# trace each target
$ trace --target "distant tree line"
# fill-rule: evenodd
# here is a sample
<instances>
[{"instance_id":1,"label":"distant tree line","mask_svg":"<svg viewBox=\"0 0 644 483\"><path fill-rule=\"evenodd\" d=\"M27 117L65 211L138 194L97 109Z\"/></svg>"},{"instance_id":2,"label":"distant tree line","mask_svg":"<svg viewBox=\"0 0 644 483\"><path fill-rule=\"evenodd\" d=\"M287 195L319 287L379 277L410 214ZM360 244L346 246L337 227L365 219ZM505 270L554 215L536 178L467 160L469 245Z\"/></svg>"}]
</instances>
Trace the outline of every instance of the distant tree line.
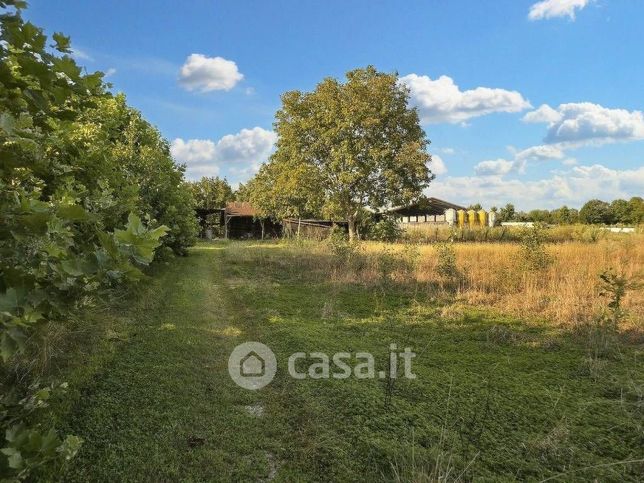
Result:
<instances>
[{"instance_id":1,"label":"distant tree line","mask_svg":"<svg viewBox=\"0 0 644 483\"><path fill-rule=\"evenodd\" d=\"M640 197L633 197L629 200L617 199L610 203L596 199L591 200L584 204L579 210L565 206L552 210L537 209L526 212L516 210L513 204L509 203L500 208L492 207L491 211L496 212L500 221L538 222L561 225L578 223L587 224L608 224L635 225L644 223L644 200ZM469 207L475 209L480 209L480 203Z\"/></svg>"}]
</instances>

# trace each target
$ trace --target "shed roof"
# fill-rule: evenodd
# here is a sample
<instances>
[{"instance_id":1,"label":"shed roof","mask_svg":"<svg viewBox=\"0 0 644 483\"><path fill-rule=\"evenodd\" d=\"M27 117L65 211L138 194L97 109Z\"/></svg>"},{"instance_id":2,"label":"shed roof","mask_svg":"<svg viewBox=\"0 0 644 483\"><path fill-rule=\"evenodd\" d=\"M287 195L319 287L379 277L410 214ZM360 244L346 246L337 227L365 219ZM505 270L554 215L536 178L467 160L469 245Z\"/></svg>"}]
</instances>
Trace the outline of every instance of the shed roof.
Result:
<instances>
[{"instance_id":1,"label":"shed roof","mask_svg":"<svg viewBox=\"0 0 644 483\"><path fill-rule=\"evenodd\" d=\"M407 212L416 211L426 212L434 214L443 214L445 210L451 208L457 210L465 210L465 207L433 197L423 198L416 203L411 205L395 207L386 210L387 213L398 213L403 214Z\"/></svg>"},{"instance_id":2,"label":"shed roof","mask_svg":"<svg viewBox=\"0 0 644 483\"><path fill-rule=\"evenodd\" d=\"M227 202L225 209L226 216L255 217L257 212L255 208L248 202Z\"/></svg>"}]
</instances>

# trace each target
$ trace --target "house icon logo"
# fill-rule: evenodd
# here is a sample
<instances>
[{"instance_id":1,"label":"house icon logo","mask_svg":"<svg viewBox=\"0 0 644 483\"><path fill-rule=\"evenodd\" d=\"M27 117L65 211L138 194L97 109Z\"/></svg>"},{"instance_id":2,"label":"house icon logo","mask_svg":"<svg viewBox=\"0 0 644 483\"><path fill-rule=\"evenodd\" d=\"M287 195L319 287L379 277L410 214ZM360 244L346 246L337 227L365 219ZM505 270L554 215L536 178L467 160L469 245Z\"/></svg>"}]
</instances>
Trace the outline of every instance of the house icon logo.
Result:
<instances>
[{"instance_id":1,"label":"house icon logo","mask_svg":"<svg viewBox=\"0 0 644 483\"><path fill-rule=\"evenodd\" d=\"M241 387L252 390L260 389L270 383L275 375L277 367L277 362L274 354L268 346L258 342L246 342L235 347L230 356L228 362L228 367L229 373L234 382Z\"/></svg>"},{"instance_id":2,"label":"house icon logo","mask_svg":"<svg viewBox=\"0 0 644 483\"><path fill-rule=\"evenodd\" d=\"M241 375L244 377L260 377L264 375L266 370L265 363L261 356L254 351L251 351L250 353L243 357L240 362L241 370Z\"/></svg>"}]
</instances>

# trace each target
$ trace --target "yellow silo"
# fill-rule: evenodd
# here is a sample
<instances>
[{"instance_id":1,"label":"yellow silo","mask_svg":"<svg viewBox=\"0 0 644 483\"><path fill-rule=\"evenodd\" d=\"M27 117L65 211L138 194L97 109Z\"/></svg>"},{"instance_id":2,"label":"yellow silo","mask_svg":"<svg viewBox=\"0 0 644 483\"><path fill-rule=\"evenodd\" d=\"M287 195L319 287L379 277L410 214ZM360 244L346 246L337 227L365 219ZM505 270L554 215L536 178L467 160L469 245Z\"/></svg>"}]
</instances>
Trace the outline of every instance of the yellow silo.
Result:
<instances>
[{"instance_id":1,"label":"yellow silo","mask_svg":"<svg viewBox=\"0 0 644 483\"><path fill-rule=\"evenodd\" d=\"M463 209L459 210L458 209L457 214L458 224L460 228L463 228L465 223L466 218L466 214L465 210L461 210Z\"/></svg>"},{"instance_id":2,"label":"yellow silo","mask_svg":"<svg viewBox=\"0 0 644 483\"><path fill-rule=\"evenodd\" d=\"M485 210L481 209L482 210L479 210L477 214L478 216L478 221L480 226L483 227L487 226L487 213Z\"/></svg>"},{"instance_id":3,"label":"yellow silo","mask_svg":"<svg viewBox=\"0 0 644 483\"><path fill-rule=\"evenodd\" d=\"M476 211L474 210L468 210L467 212L467 216L469 227L472 228L476 225Z\"/></svg>"}]
</instances>

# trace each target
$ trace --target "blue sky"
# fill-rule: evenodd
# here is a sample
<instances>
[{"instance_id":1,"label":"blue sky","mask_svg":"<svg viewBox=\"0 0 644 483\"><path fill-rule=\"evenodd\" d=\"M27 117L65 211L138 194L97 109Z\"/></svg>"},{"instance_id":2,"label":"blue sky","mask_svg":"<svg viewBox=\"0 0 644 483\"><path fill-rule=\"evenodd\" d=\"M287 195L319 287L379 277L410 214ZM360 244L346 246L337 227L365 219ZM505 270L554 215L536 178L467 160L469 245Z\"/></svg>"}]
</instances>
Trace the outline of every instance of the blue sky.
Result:
<instances>
[{"instance_id":1,"label":"blue sky","mask_svg":"<svg viewBox=\"0 0 644 483\"><path fill-rule=\"evenodd\" d=\"M270 154L275 137L271 127L281 92L294 89L310 90L325 76L342 77L346 71L371 64L384 71L396 71L410 88L429 139L436 179L426 193L460 203L481 202L487 207L512 202L519 208L578 206L590 198L610 199L644 194L644 52L641 46L644 28L644 2L637 0L476 0L372 1L185 1L147 0L129 1L31 0L25 16L50 33L59 30L72 37L76 59L90 71L101 70L109 74L107 79L171 141L174 158L188 165L187 176L220 175L234 183L246 181Z\"/></svg>"}]
</instances>

